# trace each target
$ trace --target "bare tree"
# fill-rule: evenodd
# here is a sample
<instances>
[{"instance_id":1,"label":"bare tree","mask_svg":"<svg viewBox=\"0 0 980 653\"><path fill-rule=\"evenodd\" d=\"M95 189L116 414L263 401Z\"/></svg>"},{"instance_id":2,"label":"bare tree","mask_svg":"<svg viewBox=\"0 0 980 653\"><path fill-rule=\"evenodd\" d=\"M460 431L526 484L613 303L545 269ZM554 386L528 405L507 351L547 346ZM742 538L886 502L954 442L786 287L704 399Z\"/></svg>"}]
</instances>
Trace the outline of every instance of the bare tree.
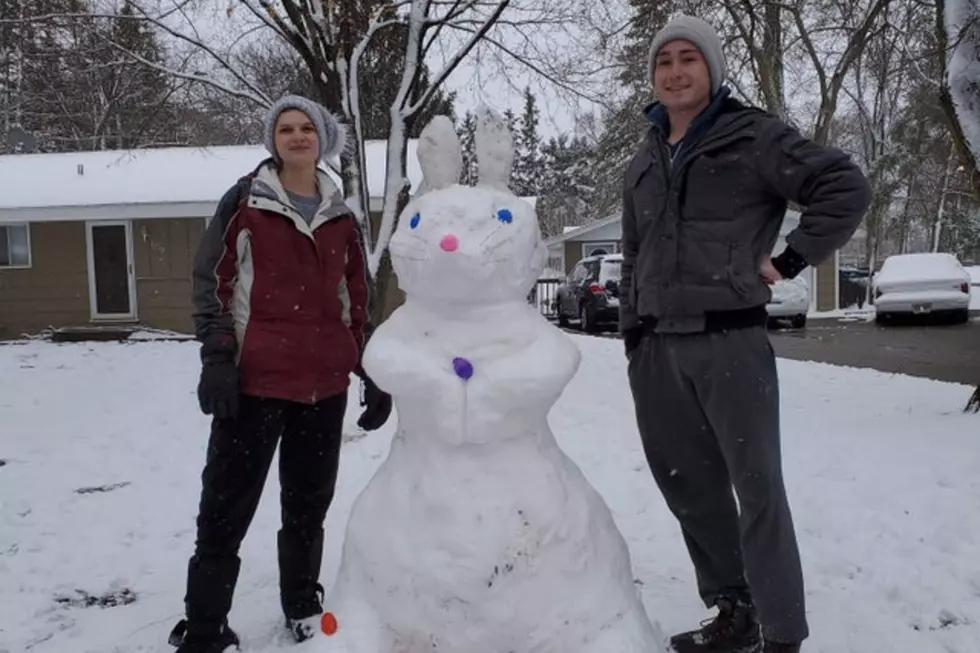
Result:
<instances>
[{"instance_id":1,"label":"bare tree","mask_svg":"<svg viewBox=\"0 0 980 653\"><path fill-rule=\"evenodd\" d=\"M977 64L980 59L980 4L975 0L936 0L936 27L940 42L943 46L943 81L940 93L940 101L949 119L957 149L972 175L974 191L980 201L980 71ZM980 383L964 407L967 412L980 412Z\"/></svg>"},{"instance_id":2,"label":"bare tree","mask_svg":"<svg viewBox=\"0 0 980 653\"><path fill-rule=\"evenodd\" d=\"M736 70L747 68L762 105L768 111L785 119L787 115L785 92L784 63L785 40L783 22L783 3L776 0L762 0L758 2L746 2L742 0L724 0L722 4L725 15L734 32L729 38L729 43L740 42L746 55L737 63ZM745 89L739 89L743 95L748 95Z\"/></svg>"},{"instance_id":3,"label":"bare tree","mask_svg":"<svg viewBox=\"0 0 980 653\"><path fill-rule=\"evenodd\" d=\"M712 5L715 21L726 36L727 45L732 53L733 71L729 81L739 94L751 100L758 100L766 109L787 119L791 118L786 95L787 75L792 65L802 60L803 77L813 77L818 90L818 103L809 132L816 143L827 143L845 84L855 64L881 24L882 11L894 0L762 0L755 2L740 0L724 0L720 4ZM744 88L738 77L746 68L753 88Z\"/></svg>"},{"instance_id":4,"label":"bare tree","mask_svg":"<svg viewBox=\"0 0 980 653\"><path fill-rule=\"evenodd\" d=\"M936 0L936 28L941 51L942 72L939 100L947 116L957 150L965 166L969 169L975 194L980 201L980 75L977 64L980 59L980 4L975 0Z\"/></svg>"},{"instance_id":5,"label":"bare tree","mask_svg":"<svg viewBox=\"0 0 980 653\"><path fill-rule=\"evenodd\" d=\"M240 0L238 6L250 14L253 25L273 34L296 51L308 69L319 101L345 118L353 133L353 146L341 156L340 171L346 196L370 236L368 258L377 301L371 313L378 322L393 308L388 289L392 275L386 253L388 241L409 195L406 164L407 136L446 79L481 48L530 67L535 72L572 89L577 85L561 75L561 67L544 65L546 51L534 37L534 30L550 25L557 29L576 20L577 0L365 0L337 2L311 2L307 0ZM389 109L391 129L387 139L387 160L382 215L376 230L371 223L364 148L364 95L374 80L362 77L362 63L371 44L392 29L405 29L402 61L403 72ZM235 65L234 59L196 31L193 18L185 19L183 26L175 26L176 19L193 7L193 0L173 0L153 11L138 4L137 9L142 18L209 59L216 69L205 73L192 66L165 66L130 53L139 60L176 76L201 82L264 107L271 103L269 96L260 89L250 72ZM440 59L440 67L430 75L424 64Z\"/></svg>"},{"instance_id":6,"label":"bare tree","mask_svg":"<svg viewBox=\"0 0 980 653\"><path fill-rule=\"evenodd\" d=\"M908 42L915 26L921 23L927 13L918 2L892 2L881 13L882 27L866 44L852 65L851 84L844 84L841 88L854 106L855 119L851 123L856 143L854 147L872 186L874 199L865 219L865 264L868 269L875 269L884 228L888 222L897 194L904 181L901 171L910 154L896 138L896 127L901 124L909 109L908 94L913 55Z\"/></svg>"}]
</instances>

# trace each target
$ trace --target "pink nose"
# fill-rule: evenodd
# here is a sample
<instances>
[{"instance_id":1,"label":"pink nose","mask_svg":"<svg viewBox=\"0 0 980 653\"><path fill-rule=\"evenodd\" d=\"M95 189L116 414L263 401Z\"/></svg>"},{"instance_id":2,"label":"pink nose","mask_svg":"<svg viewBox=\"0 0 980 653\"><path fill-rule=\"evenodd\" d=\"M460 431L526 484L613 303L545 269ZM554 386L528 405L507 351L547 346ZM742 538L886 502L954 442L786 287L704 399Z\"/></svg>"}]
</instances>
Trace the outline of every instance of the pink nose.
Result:
<instances>
[{"instance_id":1,"label":"pink nose","mask_svg":"<svg viewBox=\"0 0 980 653\"><path fill-rule=\"evenodd\" d=\"M447 252L452 252L457 250L459 243L458 239L455 235L451 234L446 234L440 242L440 248Z\"/></svg>"}]
</instances>

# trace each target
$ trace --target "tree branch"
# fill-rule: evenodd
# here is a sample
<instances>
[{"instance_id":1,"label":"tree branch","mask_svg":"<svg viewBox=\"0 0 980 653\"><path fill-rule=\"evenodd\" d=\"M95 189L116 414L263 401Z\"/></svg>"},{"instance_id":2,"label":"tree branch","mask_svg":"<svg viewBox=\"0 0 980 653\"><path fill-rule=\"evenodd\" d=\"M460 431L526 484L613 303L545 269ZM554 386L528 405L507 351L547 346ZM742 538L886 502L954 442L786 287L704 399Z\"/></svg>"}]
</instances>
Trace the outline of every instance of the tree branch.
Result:
<instances>
[{"instance_id":1,"label":"tree branch","mask_svg":"<svg viewBox=\"0 0 980 653\"><path fill-rule=\"evenodd\" d=\"M494 25L495 22L503 12L510 4L511 0L499 0L491 13L478 29L472 33L472 37L463 45L443 68L433 77L427 90L421 95L417 101L404 109L403 116L412 116L427 104L436 90L457 67L461 62Z\"/></svg>"}]
</instances>

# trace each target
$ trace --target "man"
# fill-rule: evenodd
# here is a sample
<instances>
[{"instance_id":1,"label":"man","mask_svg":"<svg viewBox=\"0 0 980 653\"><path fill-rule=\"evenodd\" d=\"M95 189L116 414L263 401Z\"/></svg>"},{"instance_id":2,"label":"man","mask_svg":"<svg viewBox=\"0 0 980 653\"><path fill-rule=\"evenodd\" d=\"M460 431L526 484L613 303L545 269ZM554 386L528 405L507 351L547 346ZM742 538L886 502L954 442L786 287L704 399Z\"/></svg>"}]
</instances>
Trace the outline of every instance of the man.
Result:
<instances>
[{"instance_id":1,"label":"man","mask_svg":"<svg viewBox=\"0 0 980 653\"><path fill-rule=\"evenodd\" d=\"M734 101L724 85L725 63L719 36L706 22L684 15L669 22L654 38L650 52L650 76L659 101L645 110L652 128L625 172L620 326L624 338L637 420L648 463L669 507L679 521L706 607L718 607L718 616L699 630L675 635L670 641L677 653L796 653L808 635L801 564L781 469L778 377L766 329L769 285L824 261L849 240L870 203L870 187L861 172L841 151L812 143L774 116ZM799 226L788 235L786 251L770 259L789 200L805 207Z\"/></svg>"}]
</instances>

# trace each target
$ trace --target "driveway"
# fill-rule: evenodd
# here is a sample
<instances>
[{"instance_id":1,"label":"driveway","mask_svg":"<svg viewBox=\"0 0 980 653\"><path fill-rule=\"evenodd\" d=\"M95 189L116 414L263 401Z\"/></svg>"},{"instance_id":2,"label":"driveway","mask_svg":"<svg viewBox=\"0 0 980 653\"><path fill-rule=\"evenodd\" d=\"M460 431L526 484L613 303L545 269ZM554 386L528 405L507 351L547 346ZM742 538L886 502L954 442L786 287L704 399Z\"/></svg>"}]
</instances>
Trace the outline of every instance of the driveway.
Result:
<instances>
[{"instance_id":1,"label":"driveway","mask_svg":"<svg viewBox=\"0 0 980 653\"><path fill-rule=\"evenodd\" d=\"M778 357L799 360L809 360L834 364L868 368L891 373L900 373L945 381L974 385L980 382L980 322L976 319L964 325L948 325L937 324L879 327L875 323L862 320L811 319L804 330L796 331L771 330L771 340Z\"/></svg>"},{"instance_id":2,"label":"driveway","mask_svg":"<svg viewBox=\"0 0 980 653\"><path fill-rule=\"evenodd\" d=\"M797 360L805 360L877 370L888 373L899 373L970 385L980 384L980 318L975 317L971 322L964 325L933 324L880 327L864 318L836 319L810 319L804 330L770 329L771 341L778 357ZM614 331L596 334L601 337L618 337ZM576 327L569 327L568 332L581 333Z\"/></svg>"}]
</instances>

